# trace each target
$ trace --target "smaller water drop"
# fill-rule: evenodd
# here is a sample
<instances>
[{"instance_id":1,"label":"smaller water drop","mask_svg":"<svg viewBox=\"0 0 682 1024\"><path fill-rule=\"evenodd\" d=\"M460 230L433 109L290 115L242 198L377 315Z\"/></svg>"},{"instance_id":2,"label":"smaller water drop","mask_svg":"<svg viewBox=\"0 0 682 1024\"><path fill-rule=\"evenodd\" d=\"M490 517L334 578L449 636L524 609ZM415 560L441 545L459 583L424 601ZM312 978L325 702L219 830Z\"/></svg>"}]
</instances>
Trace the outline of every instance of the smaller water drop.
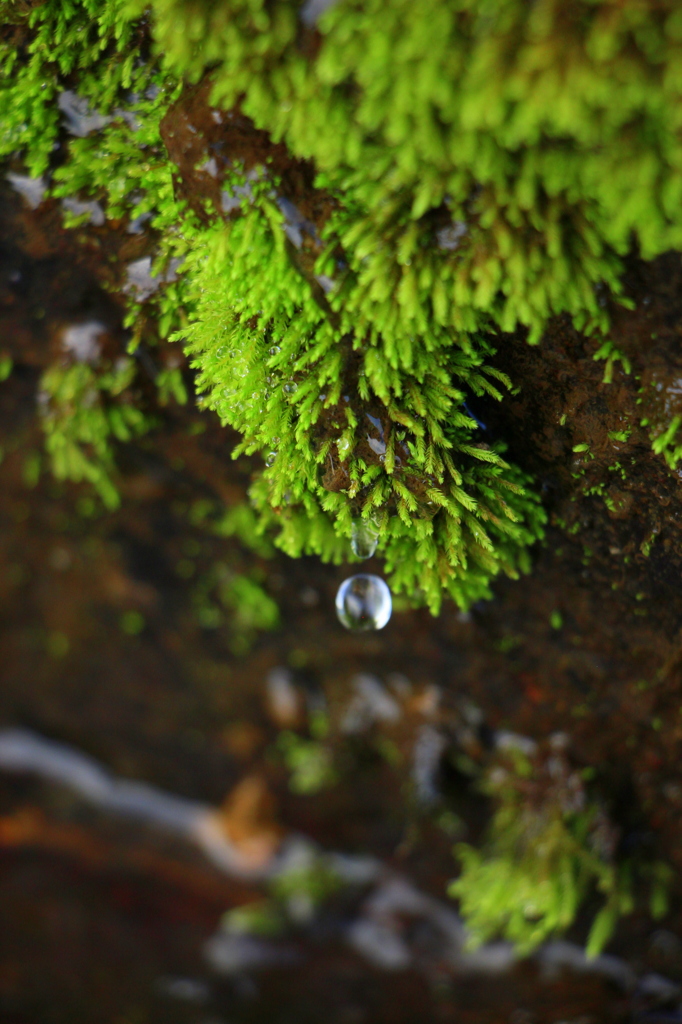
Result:
<instances>
[{"instance_id":1,"label":"smaller water drop","mask_svg":"<svg viewBox=\"0 0 682 1024\"><path fill-rule=\"evenodd\" d=\"M382 629L390 619L392 611L392 602L390 590L384 580L374 575L358 574L345 580L338 589L335 602L338 619L348 629L354 631L366 631Z\"/></svg>"},{"instance_id":2,"label":"smaller water drop","mask_svg":"<svg viewBox=\"0 0 682 1024\"><path fill-rule=\"evenodd\" d=\"M378 542L379 530L377 523L372 519L362 519L360 518L353 521L352 527L351 546L354 554L361 559L366 559L372 557L376 550Z\"/></svg>"},{"instance_id":3,"label":"smaller water drop","mask_svg":"<svg viewBox=\"0 0 682 1024\"><path fill-rule=\"evenodd\" d=\"M286 394L294 394L298 390L298 386L295 382L291 382L284 385L283 389Z\"/></svg>"},{"instance_id":4,"label":"smaller water drop","mask_svg":"<svg viewBox=\"0 0 682 1024\"><path fill-rule=\"evenodd\" d=\"M339 455L343 457L350 452L351 444L350 440L347 438L339 438L336 443Z\"/></svg>"},{"instance_id":5,"label":"smaller water drop","mask_svg":"<svg viewBox=\"0 0 682 1024\"><path fill-rule=\"evenodd\" d=\"M281 347L277 345L273 346L269 349L268 353L272 358L276 355L281 351Z\"/></svg>"},{"instance_id":6,"label":"smaller water drop","mask_svg":"<svg viewBox=\"0 0 682 1024\"><path fill-rule=\"evenodd\" d=\"M274 464L277 457L277 452L269 452L265 459L265 466L269 468Z\"/></svg>"}]
</instances>

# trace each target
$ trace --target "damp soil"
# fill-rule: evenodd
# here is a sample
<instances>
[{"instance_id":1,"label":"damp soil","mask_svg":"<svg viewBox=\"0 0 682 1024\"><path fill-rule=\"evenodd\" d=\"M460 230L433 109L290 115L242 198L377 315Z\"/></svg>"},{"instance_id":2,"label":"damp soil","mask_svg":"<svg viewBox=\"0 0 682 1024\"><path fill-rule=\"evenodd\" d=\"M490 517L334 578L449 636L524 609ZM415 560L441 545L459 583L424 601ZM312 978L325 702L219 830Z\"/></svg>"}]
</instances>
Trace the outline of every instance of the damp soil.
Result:
<instances>
[{"instance_id":1,"label":"damp soil","mask_svg":"<svg viewBox=\"0 0 682 1024\"><path fill-rule=\"evenodd\" d=\"M333 596L350 567L259 556L207 528L196 510L243 501L253 464L229 457L236 438L205 415L171 403L160 412L159 427L140 443L120 449L122 507L105 514L84 487L56 482L45 467L36 409L41 371L59 357L63 328L93 320L103 323L111 356L126 347L114 268L146 254L150 241L115 225L65 233L50 202L31 212L7 189L0 191L0 354L12 356L15 370L0 386L0 726L22 726L91 754L120 776L145 781L182 796L219 806L245 776L261 779L270 796L267 813L280 829L301 831L327 848L379 857L439 899L455 871L451 838L411 798L406 776L424 706L438 693L436 719L444 730L475 720L474 747L492 730L507 729L541 741L556 731L568 734L575 764L592 768L625 844L669 862L682 878L681 816L682 483L652 447L642 420L676 414L682 368L682 259L672 253L648 265L632 258L625 281L634 309L613 308L612 339L632 363L628 374L618 362L607 384L593 342L559 319L535 349L520 335L500 339L497 360L519 390L498 407L480 406L481 441L507 440L509 456L537 479L550 517L545 540L535 548L530 575L495 585L493 598L464 615L448 605L439 618L398 607L389 625L377 636L349 635L336 623ZM151 834L85 810L64 790L0 774L0 1016L6 1022L243 1022L351 1024L443 1021L528 1023L664 1020L599 975L573 974L546 979L530 961L501 978L379 971L331 936L301 935L296 965L228 980L208 976L201 950L226 910L256 898L255 889L229 881L196 856ZM293 794L277 744L281 727L266 700L265 679L273 668L286 667L308 708L327 707L333 735L359 672L390 684L407 679L414 698L387 745L379 736L344 748L338 785L313 796ZM228 615L208 629L197 609L215 587L215 566L258 579L280 608L281 625L242 644ZM624 920L609 948L637 969L682 981L680 887L666 919L655 924L643 913ZM470 793L465 775L444 760L438 780L442 801L458 812L471 839L484 828L488 808ZM149 343L138 356L151 371L140 401L151 401L152 369L168 357L167 347ZM187 107L165 126L168 145L179 145ZM292 194L305 183L306 168L289 168ZM584 941L589 915L577 921L570 938ZM215 179L207 175L205 198L217 200ZM295 197L305 217L323 216ZM183 989L167 979L200 979Z\"/></svg>"}]
</instances>

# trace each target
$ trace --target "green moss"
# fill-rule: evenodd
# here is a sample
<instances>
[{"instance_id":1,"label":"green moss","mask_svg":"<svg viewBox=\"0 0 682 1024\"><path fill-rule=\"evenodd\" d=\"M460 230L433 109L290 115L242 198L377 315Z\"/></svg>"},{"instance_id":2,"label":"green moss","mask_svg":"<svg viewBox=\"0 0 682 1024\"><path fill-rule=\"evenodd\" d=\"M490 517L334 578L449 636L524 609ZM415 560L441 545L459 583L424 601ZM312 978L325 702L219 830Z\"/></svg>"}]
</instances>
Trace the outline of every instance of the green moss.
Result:
<instances>
[{"instance_id":1,"label":"green moss","mask_svg":"<svg viewBox=\"0 0 682 1024\"><path fill-rule=\"evenodd\" d=\"M450 886L449 893L459 900L473 948L499 935L512 942L521 954L528 954L543 941L566 930L574 921L579 909L589 895L598 892L605 901L592 922L586 945L588 958L598 955L612 936L620 916L633 912L642 889L649 891L649 911L655 919L667 911L667 893L673 871L660 862L615 858L617 831L596 799L589 797L584 788L585 776L571 770L562 752L554 751L546 761L514 750L489 769L482 782L483 791L493 800L495 808L485 845L480 851L464 843L455 847L462 873Z\"/></svg>"},{"instance_id":2,"label":"green moss","mask_svg":"<svg viewBox=\"0 0 682 1024\"><path fill-rule=\"evenodd\" d=\"M235 655L248 654L259 632L274 630L279 624L280 616L278 604L266 591L263 586L262 573L257 569L242 571L223 562L217 562L198 578L192 589L192 600L197 621L200 626L209 630L225 628L228 646ZM188 578L194 575L194 566L190 573L188 563L179 563L180 574Z\"/></svg>"},{"instance_id":3,"label":"green moss","mask_svg":"<svg viewBox=\"0 0 682 1024\"><path fill-rule=\"evenodd\" d=\"M682 457L682 444L679 429L682 424L682 416L676 415L672 419L665 430L660 433L654 435L652 439L652 449L657 454L662 454L671 469L675 469L679 461Z\"/></svg>"},{"instance_id":4,"label":"green moss","mask_svg":"<svg viewBox=\"0 0 682 1024\"><path fill-rule=\"evenodd\" d=\"M359 281L354 307L405 332L432 318L451 329L469 331L494 320L504 331L524 323L536 341L549 314L567 311L581 328L597 329L607 322L594 289L602 281L619 294L620 259L635 236L646 259L681 243L682 151L678 130L680 119L682 18L675 2L614 5L608 2L542 3L427 0L418 6L407 0L345 0L326 11L318 23L319 45L307 45L298 0L228 0L220 4L197 0L152 0L155 37L170 66L193 80L212 68L215 101L227 107L240 100L243 111L299 156L313 159L327 185L344 196L343 210L331 227L351 256ZM430 212L442 211L451 227L439 250ZM133 0L129 9L140 13L143 0Z\"/></svg>"},{"instance_id":5,"label":"green moss","mask_svg":"<svg viewBox=\"0 0 682 1024\"><path fill-rule=\"evenodd\" d=\"M61 117L56 98L72 78L77 78L79 95L103 110L111 109L124 90L134 89L145 73L139 66L139 28L123 16L124 5L118 0L101 3L96 0L69 0L34 4L3 0L0 7L3 25L3 43L0 49L0 109L3 115L0 130L0 155L9 156L19 150L24 155L29 173L38 176L49 168Z\"/></svg>"},{"instance_id":6,"label":"green moss","mask_svg":"<svg viewBox=\"0 0 682 1024\"><path fill-rule=\"evenodd\" d=\"M147 431L153 423L138 407L129 389L136 373L132 358L123 358L116 366L98 373L86 363L55 364L44 373L41 380L41 417L45 435L45 447L50 458L53 472L57 478L88 482L94 487L105 506L111 510L119 505L120 499L114 480L115 470L114 443L131 441Z\"/></svg>"},{"instance_id":7,"label":"green moss","mask_svg":"<svg viewBox=\"0 0 682 1024\"><path fill-rule=\"evenodd\" d=\"M607 327L606 291L620 297L621 258L635 243L646 258L682 243L681 17L673 1L640 4L523 2L343 0L326 10L315 29L302 22L300 0L152 0L149 15L143 0L49 0L37 5L0 0L4 28L0 43L0 155L22 158L30 174L49 174L54 197L98 201L110 221L143 219L160 287L145 298L129 293L130 348L168 336L183 344L192 361L201 403L243 434L240 451L263 453L267 468L252 484L253 537L268 535L288 554L313 553L333 562L348 559L353 518L376 516L381 526L379 549L393 588L436 612L447 595L464 608L490 593L490 582L501 572L513 577L529 568L528 548L542 533L544 514L527 478L504 460L504 445L484 445L464 404L468 393L501 399L510 382L494 368L496 335L521 327L537 342L550 316L566 312L581 330L598 333ZM269 157L254 167L231 159L220 187L235 200L227 215L199 198L190 206L176 188L177 172L162 142L162 125L185 86L210 74L215 105L239 108L295 158L313 161L314 179L307 198L325 211L291 236L289 182ZM114 505L112 439L136 433L125 404L101 400L69 428L53 395L47 424L49 449L57 474L90 481L109 505ZM66 89L88 104L91 131L66 140L56 99ZM170 367L157 380L160 403L185 400L183 378ZM600 337L607 380L623 355ZM675 427L654 442L676 462ZM72 386L87 390L86 369L72 367Z\"/></svg>"},{"instance_id":8,"label":"green moss","mask_svg":"<svg viewBox=\"0 0 682 1024\"><path fill-rule=\"evenodd\" d=\"M334 785L338 780L338 775L334 767L331 747L317 739L307 739L287 730L279 734L277 745L289 773L289 785L292 792L301 795L309 795Z\"/></svg>"},{"instance_id":9,"label":"green moss","mask_svg":"<svg viewBox=\"0 0 682 1024\"><path fill-rule=\"evenodd\" d=\"M321 309L308 282L291 263L281 228L282 216L269 197L273 182L266 178L254 185L248 207L239 219L204 233L204 246L187 254L186 281L195 319L179 333L197 371L197 389L205 394L204 403L245 436L239 451L263 451L271 464L252 490L252 499L277 534L277 543L290 554L314 553L335 561L348 558L353 516L378 513L381 526L380 547L396 590L423 597L436 612L445 591L463 606L488 594L488 580L502 569L512 576L527 566L525 547L539 534L544 515L524 486L524 477L502 460L501 453L473 441L476 424L461 407L465 387L476 393L501 397L497 385L507 386L506 378L482 361L491 348L481 338L476 351L469 343L454 349L445 331L433 331L421 348L388 351L381 335L369 342L359 319L341 309L333 320ZM341 473L344 493L330 490L323 477L331 470Z\"/></svg>"}]
</instances>

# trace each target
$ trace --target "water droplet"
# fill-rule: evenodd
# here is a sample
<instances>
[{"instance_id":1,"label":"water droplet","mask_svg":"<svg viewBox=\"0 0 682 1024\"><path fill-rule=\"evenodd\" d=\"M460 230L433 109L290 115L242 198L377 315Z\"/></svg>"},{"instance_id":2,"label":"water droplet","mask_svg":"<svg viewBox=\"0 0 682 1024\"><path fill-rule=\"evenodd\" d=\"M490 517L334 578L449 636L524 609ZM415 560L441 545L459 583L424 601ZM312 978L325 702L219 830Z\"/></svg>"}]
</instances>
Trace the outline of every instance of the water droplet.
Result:
<instances>
[{"instance_id":1,"label":"water droplet","mask_svg":"<svg viewBox=\"0 0 682 1024\"><path fill-rule=\"evenodd\" d=\"M269 350L268 354L272 357L276 355L281 351L281 347L279 346L274 346L269 349Z\"/></svg>"},{"instance_id":2,"label":"water droplet","mask_svg":"<svg viewBox=\"0 0 682 1024\"><path fill-rule=\"evenodd\" d=\"M265 379L267 384L271 386L276 382L276 378L271 375L267 375Z\"/></svg>"},{"instance_id":3,"label":"water droplet","mask_svg":"<svg viewBox=\"0 0 682 1024\"><path fill-rule=\"evenodd\" d=\"M351 546L354 554L358 557L364 559L370 558L375 552L378 544L379 530L377 523L371 519L360 519L353 520L352 529Z\"/></svg>"},{"instance_id":4,"label":"water droplet","mask_svg":"<svg viewBox=\"0 0 682 1024\"><path fill-rule=\"evenodd\" d=\"M265 459L265 466L269 468L274 464L277 456L277 452L270 452Z\"/></svg>"},{"instance_id":5,"label":"water droplet","mask_svg":"<svg viewBox=\"0 0 682 1024\"><path fill-rule=\"evenodd\" d=\"M295 382L291 382L284 385L283 389L286 394L294 394L298 390L298 386Z\"/></svg>"},{"instance_id":6,"label":"water droplet","mask_svg":"<svg viewBox=\"0 0 682 1024\"><path fill-rule=\"evenodd\" d=\"M368 631L382 629L391 618L392 602L390 590L384 580L374 575L360 574L346 579L340 586L336 596L336 609L339 620L347 629L354 631Z\"/></svg>"},{"instance_id":7,"label":"water droplet","mask_svg":"<svg viewBox=\"0 0 682 1024\"><path fill-rule=\"evenodd\" d=\"M224 346L222 346L217 349L216 354L219 358L225 355L226 350Z\"/></svg>"},{"instance_id":8,"label":"water droplet","mask_svg":"<svg viewBox=\"0 0 682 1024\"><path fill-rule=\"evenodd\" d=\"M350 440L347 438L339 438L336 443L339 455L343 457L350 452L351 444Z\"/></svg>"}]
</instances>

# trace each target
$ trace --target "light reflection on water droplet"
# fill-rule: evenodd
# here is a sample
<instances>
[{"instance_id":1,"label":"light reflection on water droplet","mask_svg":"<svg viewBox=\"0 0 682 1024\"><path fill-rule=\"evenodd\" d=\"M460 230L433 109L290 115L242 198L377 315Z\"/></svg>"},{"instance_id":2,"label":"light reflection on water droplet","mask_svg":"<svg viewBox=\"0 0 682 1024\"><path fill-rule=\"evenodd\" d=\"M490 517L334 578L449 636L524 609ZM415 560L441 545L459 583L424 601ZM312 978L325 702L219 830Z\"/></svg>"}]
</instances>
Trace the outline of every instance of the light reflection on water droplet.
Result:
<instances>
[{"instance_id":1,"label":"light reflection on water droplet","mask_svg":"<svg viewBox=\"0 0 682 1024\"><path fill-rule=\"evenodd\" d=\"M277 456L277 452L270 452L265 459L265 466L269 468L274 464Z\"/></svg>"},{"instance_id":2,"label":"light reflection on water droplet","mask_svg":"<svg viewBox=\"0 0 682 1024\"><path fill-rule=\"evenodd\" d=\"M298 386L295 382L291 382L284 385L283 389L286 394L294 394L298 390Z\"/></svg>"},{"instance_id":3,"label":"light reflection on water droplet","mask_svg":"<svg viewBox=\"0 0 682 1024\"><path fill-rule=\"evenodd\" d=\"M274 346L270 348L268 353L270 356L274 356L278 354L281 350L280 346Z\"/></svg>"},{"instance_id":4,"label":"light reflection on water droplet","mask_svg":"<svg viewBox=\"0 0 682 1024\"><path fill-rule=\"evenodd\" d=\"M384 580L374 575L358 574L345 580L338 589L336 597L336 609L339 620L347 629L354 631L368 631L382 629L389 621L392 611L392 602L390 590Z\"/></svg>"},{"instance_id":5,"label":"light reflection on water droplet","mask_svg":"<svg viewBox=\"0 0 682 1024\"><path fill-rule=\"evenodd\" d=\"M370 558L375 552L378 544L379 530L378 526L374 520L370 519L355 519L352 525L351 547L355 555L362 559Z\"/></svg>"},{"instance_id":6,"label":"light reflection on water droplet","mask_svg":"<svg viewBox=\"0 0 682 1024\"><path fill-rule=\"evenodd\" d=\"M386 444L383 440L379 440L372 438L367 434L367 442L374 453L379 455L383 462L385 458L386 448Z\"/></svg>"}]
</instances>

